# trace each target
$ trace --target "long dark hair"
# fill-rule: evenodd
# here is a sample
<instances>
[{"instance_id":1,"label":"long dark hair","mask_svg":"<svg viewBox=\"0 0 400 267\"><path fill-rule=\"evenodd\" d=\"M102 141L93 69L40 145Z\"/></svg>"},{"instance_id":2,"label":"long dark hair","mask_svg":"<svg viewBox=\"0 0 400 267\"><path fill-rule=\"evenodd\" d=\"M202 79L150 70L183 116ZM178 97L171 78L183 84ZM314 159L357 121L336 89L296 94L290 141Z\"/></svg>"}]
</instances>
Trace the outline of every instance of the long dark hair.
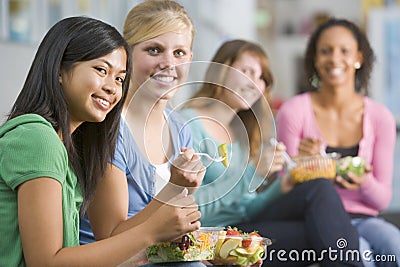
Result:
<instances>
[{"instance_id":1,"label":"long dark hair","mask_svg":"<svg viewBox=\"0 0 400 267\"><path fill-rule=\"evenodd\" d=\"M113 156L117 138L121 111L129 85L131 69L131 61L130 48L119 32L113 27L101 21L86 17L71 17L62 20L55 24L48 32L41 43L36 54L23 87L8 117L9 120L20 115L31 113L40 115L50 122L56 131L61 133L63 142L67 150L69 159L77 175L82 191L84 199L81 211L82 215L93 196L97 183L104 175L106 164ZM123 46L127 54L126 76L123 86L122 99L108 114L103 122L98 123L84 122L70 135L70 118L66 99L59 81L61 69L70 70L75 62L89 61L104 56Z\"/></svg>"},{"instance_id":2,"label":"long dark hair","mask_svg":"<svg viewBox=\"0 0 400 267\"><path fill-rule=\"evenodd\" d=\"M355 86L356 92L360 92L368 96L369 83L375 57L373 50L371 47L366 34L356 25L352 22L344 19L331 18L317 28L310 38L306 49L305 60L304 64L306 77L311 86L310 90L318 90L311 84L313 76L318 75L315 65L315 61L317 44L322 33L331 27L338 26L344 27L350 31L356 40L358 47L358 51L360 51L363 57L363 63L360 69L356 69L355 80Z\"/></svg>"}]
</instances>

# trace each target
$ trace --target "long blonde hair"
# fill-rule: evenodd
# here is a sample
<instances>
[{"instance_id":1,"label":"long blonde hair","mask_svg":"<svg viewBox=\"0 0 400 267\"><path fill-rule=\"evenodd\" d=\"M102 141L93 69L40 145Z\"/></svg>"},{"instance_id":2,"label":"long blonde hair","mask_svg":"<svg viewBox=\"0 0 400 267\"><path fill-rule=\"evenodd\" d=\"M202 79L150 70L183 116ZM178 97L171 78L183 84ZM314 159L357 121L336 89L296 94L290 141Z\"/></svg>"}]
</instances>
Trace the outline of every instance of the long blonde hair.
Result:
<instances>
[{"instance_id":1,"label":"long blonde hair","mask_svg":"<svg viewBox=\"0 0 400 267\"><path fill-rule=\"evenodd\" d=\"M183 6L172 0L147 0L132 8L125 19L123 34L125 39L131 47L141 42L151 39L168 32L180 32L188 30L191 32L192 41L191 46L192 47L194 36L194 28L193 23Z\"/></svg>"}]
</instances>

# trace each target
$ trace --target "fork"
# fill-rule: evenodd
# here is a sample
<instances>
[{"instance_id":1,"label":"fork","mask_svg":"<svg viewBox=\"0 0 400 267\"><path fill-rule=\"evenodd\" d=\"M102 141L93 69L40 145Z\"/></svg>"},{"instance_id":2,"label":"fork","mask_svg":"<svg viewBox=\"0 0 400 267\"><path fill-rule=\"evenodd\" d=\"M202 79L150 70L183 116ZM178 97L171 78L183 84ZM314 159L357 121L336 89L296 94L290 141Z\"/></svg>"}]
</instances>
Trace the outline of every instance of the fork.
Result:
<instances>
[{"instance_id":1,"label":"fork","mask_svg":"<svg viewBox=\"0 0 400 267\"><path fill-rule=\"evenodd\" d=\"M290 157L286 151L283 151L282 154L287 164L288 169L292 169L297 166L297 163ZM274 138L271 138L270 140L270 144L274 146L276 146L278 145L278 141Z\"/></svg>"},{"instance_id":2,"label":"fork","mask_svg":"<svg viewBox=\"0 0 400 267\"><path fill-rule=\"evenodd\" d=\"M200 152L196 152L193 154L200 156L204 156L210 160L211 161L218 162L222 162L225 158L226 157L221 157L221 156L214 158L209 155L210 154ZM180 152L180 156L181 155L185 152Z\"/></svg>"}]
</instances>

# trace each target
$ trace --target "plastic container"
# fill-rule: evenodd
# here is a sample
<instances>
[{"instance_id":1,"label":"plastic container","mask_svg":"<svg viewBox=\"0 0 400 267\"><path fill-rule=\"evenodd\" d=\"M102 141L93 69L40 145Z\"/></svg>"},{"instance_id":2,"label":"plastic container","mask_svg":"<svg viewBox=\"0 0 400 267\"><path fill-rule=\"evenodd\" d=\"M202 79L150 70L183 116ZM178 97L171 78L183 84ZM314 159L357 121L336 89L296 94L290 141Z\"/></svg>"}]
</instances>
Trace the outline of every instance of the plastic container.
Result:
<instances>
[{"instance_id":1,"label":"plastic container","mask_svg":"<svg viewBox=\"0 0 400 267\"><path fill-rule=\"evenodd\" d=\"M252 236L248 234L241 234L240 236L226 235L221 234L219 238L216 248L215 253L215 257L212 263L216 265L231 265L250 266L254 264L260 260L264 260L266 257L266 250L268 245L272 244L271 240L267 238L258 236Z\"/></svg>"},{"instance_id":2,"label":"plastic container","mask_svg":"<svg viewBox=\"0 0 400 267\"><path fill-rule=\"evenodd\" d=\"M190 261L213 260L215 255L215 250L219 235L223 232L224 228L222 227L202 227L198 230L187 234L176 240L168 242L161 242L147 248L146 253L149 262L154 263L175 262Z\"/></svg>"},{"instance_id":3,"label":"plastic container","mask_svg":"<svg viewBox=\"0 0 400 267\"><path fill-rule=\"evenodd\" d=\"M338 175L342 176L347 181L351 182L351 180L348 175L349 171L350 172L360 177L361 176L365 173L365 159L361 157L355 157L347 156L337 160L336 170Z\"/></svg>"},{"instance_id":4,"label":"plastic container","mask_svg":"<svg viewBox=\"0 0 400 267\"><path fill-rule=\"evenodd\" d=\"M337 153L333 154L328 154L325 156L320 156L322 155L304 157L293 159L297 163L290 171L291 176L296 183L301 183L310 180L318 178L323 178L332 179L336 177L336 159Z\"/></svg>"}]
</instances>

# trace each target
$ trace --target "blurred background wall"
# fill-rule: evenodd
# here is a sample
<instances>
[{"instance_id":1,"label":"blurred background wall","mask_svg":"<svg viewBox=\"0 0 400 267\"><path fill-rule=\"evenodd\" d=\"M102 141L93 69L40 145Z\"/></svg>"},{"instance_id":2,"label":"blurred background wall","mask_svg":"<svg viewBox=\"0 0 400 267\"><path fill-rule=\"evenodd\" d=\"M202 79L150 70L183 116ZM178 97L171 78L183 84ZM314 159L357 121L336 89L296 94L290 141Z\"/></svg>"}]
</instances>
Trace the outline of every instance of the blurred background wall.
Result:
<instances>
[{"instance_id":1,"label":"blurred background wall","mask_svg":"<svg viewBox=\"0 0 400 267\"><path fill-rule=\"evenodd\" d=\"M400 58L400 0L230 0L176 0L186 8L193 20L196 28L196 34L194 44L194 60L210 60L218 46L226 40L234 38L243 38L258 42L265 48L270 57L272 70L276 80L272 97L275 108L278 108L281 102L298 92L303 85L302 76L302 56L310 34L319 22L330 16L335 16L350 19L365 29L378 58L373 74L371 88L371 97L389 107L395 115L399 126L400 124ZM112 24L122 32L123 20L130 9L143 0L0 0L0 78L1 82L0 97L0 124L4 119L21 88L38 45L44 34L54 23L62 18L73 15L86 15L98 18ZM400 212L400 151L398 138L395 162L394 185L394 196L389 211Z\"/></svg>"}]
</instances>

